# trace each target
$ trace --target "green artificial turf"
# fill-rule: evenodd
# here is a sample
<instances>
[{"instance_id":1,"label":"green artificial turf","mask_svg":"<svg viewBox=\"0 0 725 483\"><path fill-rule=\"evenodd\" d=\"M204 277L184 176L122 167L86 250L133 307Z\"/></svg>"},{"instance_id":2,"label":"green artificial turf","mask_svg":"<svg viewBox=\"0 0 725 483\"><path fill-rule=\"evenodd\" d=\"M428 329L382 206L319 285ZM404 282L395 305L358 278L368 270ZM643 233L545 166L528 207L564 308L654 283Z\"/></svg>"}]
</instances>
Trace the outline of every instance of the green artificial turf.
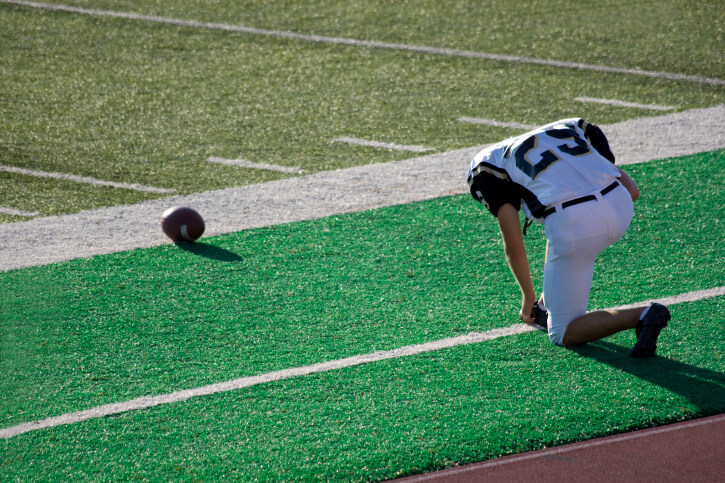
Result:
<instances>
[{"instance_id":1,"label":"green artificial turf","mask_svg":"<svg viewBox=\"0 0 725 483\"><path fill-rule=\"evenodd\" d=\"M1 338L0 423L2 427L147 395L161 394L227 380L516 324L520 294L504 260L494 219L468 196L457 196L208 238L191 245L168 245L0 274L0 322ZM352 481L391 478L725 411L723 296L714 299L671 306L674 319L661 336L657 358L633 361L627 355L635 339L631 331L576 349L557 348L538 332L257 386L221 394L21 435L1 441L0 478L28 480L87 479L330 479ZM725 151L627 166L642 190L631 229L621 242L604 252L597 264L590 307L601 308L725 285L725 255L717 228L722 224ZM526 239L535 277L540 278L544 245L543 230L535 225Z\"/></svg>"},{"instance_id":2,"label":"green artificial turf","mask_svg":"<svg viewBox=\"0 0 725 483\"><path fill-rule=\"evenodd\" d=\"M577 350L564 350L551 345L539 332L434 353L384 362L287 381L20 436L3 444L6 456L3 472L25 480L59 479L240 480L245 481L298 480L372 481L436 470L442 468L720 412L725 409L725 382L722 359L714 360L711 355L722 351L723 324L682 323L724 310L725 299L720 299L677 306L672 312L681 322L672 326L663 339L661 355L650 360L633 360L627 356L633 336L621 336Z\"/></svg>"}]
</instances>

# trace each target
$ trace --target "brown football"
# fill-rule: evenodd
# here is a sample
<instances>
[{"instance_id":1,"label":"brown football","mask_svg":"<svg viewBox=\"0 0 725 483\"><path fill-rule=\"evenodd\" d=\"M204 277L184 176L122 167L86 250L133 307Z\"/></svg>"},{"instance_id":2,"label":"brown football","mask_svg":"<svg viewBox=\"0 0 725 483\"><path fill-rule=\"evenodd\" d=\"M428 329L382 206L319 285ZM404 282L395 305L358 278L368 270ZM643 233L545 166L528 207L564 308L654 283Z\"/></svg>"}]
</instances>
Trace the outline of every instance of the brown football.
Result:
<instances>
[{"instance_id":1,"label":"brown football","mask_svg":"<svg viewBox=\"0 0 725 483\"><path fill-rule=\"evenodd\" d=\"M171 207L162 214L161 225L163 231L173 242L192 242L198 239L203 233L205 229L205 224L203 219L199 213L193 209L188 207Z\"/></svg>"}]
</instances>

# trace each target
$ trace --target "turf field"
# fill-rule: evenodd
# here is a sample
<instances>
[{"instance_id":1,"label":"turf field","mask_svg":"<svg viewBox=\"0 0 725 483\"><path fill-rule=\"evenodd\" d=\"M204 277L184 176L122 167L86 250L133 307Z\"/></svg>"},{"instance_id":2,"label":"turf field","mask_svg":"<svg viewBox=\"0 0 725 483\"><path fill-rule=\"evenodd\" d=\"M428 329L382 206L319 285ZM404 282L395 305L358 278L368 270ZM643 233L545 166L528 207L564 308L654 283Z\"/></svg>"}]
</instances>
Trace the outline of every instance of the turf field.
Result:
<instances>
[{"instance_id":1,"label":"turf field","mask_svg":"<svg viewBox=\"0 0 725 483\"><path fill-rule=\"evenodd\" d=\"M172 245L2 273L3 388L2 427L118 402L442 339L514 325L519 295L505 264L493 225L467 196L461 196L225 235L184 248ZM18 435L3 441L3 476L20 480L112 477L122 479L385 479L725 411L723 296L721 297L671 306L674 320L662 335L657 358L634 361L627 356L635 335L623 334L570 351L555 347L540 332L516 334L489 341L282 380L152 408ZM725 261L721 239L707 235L723 219L722 196L725 151L631 166L643 189L635 220L626 239L604 253L598 264L591 300L592 307L609 307L724 285ZM540 227L528 235L531 258L540 261L545 240Z\"/></svg>"},{"instance_id":2,"label":"turf field","mask_svg":"<svg viewBox=\"0 0 725 483\"><path fill-rule=\"evenodd\" d=\"M575 115L603 124L649 115L648 109L577 102L579 97L609 99L681 110L725 103L725 61L721 55L725 21L719 2L660 1L638 6L636 15L621 15L632 8L628 1L590 2L442 2L435 0L399 4L381 1L352 2L116 1L50 2L85 9L81 11L58 11L6 1L0 2L0 165L30 170L34 173L0 170L0 221L20 221L35 216L62 214L167 196L163 193L37 176L37 172L63 174L184 194L293 176L279 171L238 167L208 162L208 158L241 159L312 172L408 158L409 152L372 148L333 141L346 137L427 148L436 153L493 142L520 131L460 122L460 118L480 118L536 125ZM376 48L273 36L280 32L455 50L452 56L386 47ZM630 73L598 71L524 61L530 59L630 70ZM694 77L701 80L677 80L632 74L634 70ZM499 61L461 56L461 52L490 53L518 58ZM223 30L217 26L251 26L266 30L256 34ZM146 17L112 17L108 12ZM171 24L171 20L197 22L190 25Z\"/></svg>"},{"instance_id":3,"label":"turf field","mask_svg":"<svg viewBox=\"0 0 725 483\"><path fill-rule=\"evenodd\" d=\"M673 321L663 333L657 357L645 361L628 358L635 334L625 333L574 350L553 347L542 333L518 330L518 289L505 263L493 219L467 196L461 195L206 238L190 246L168 245L0 273L0 433L0 480L383 480L725 411L725 295L672 305ZM444 151L496 141L521 129L459 122L463 116L534 125L574 114L602 124L653 115L652 105L676 111L723 104L725 14L716 2L652 2L633 15L622 15L626 2L415 2L402 9L389 2L116 2L64 2L87 10L70 12L0 1L0 165L27 171L0 170L0 221L7 222L169 196L135 188L156 187L184 194L301 175L207 162L210 156L303 169L305 173L411 158L410 152L333 141L344 136ZM725 251L721 239L725 150L627 166L643 191L628 235L599 259L589 306L604 308L725 286ZM33 421L73 414L121 402L110 415L5 436L6 431ZM367 355L502 329L500 337L384 359ZM541 227L532 227L527 242L535 278L540 279L545 239ZM256 376L260 381L234 390L215 385L206 395L173 402L181 392ZM280 32L382 42L380 48L280 36ZM169 397L169 403L133 410L123 404L149 396ZM263 382L267 375L326 363L321 370ZM614 99L651 108L575 101L577 97ZM451 55L398 48L396 44L455 50ZM219 25L244 25L266 30L256 33L224 30ZM455 53L480 52L517 57L495 60ZM37 172L75 175L83 180L42 177ZM88 178L123 184L119 187L89 183ZM621 70L605 72L584 68L599 65ZM334 362L358 361L335 370ZM134 17L107 14L133 11Z\"/></svg>"}]
</instances>

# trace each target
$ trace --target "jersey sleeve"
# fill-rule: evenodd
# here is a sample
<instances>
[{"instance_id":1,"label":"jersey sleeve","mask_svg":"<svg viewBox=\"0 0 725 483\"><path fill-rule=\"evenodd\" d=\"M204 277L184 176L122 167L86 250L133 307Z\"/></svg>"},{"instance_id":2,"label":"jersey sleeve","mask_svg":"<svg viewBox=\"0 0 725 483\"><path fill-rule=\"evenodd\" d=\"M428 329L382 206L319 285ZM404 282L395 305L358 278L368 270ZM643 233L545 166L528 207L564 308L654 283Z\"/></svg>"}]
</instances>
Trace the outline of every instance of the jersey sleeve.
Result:
<instances>
[{"instance_id":1,"label":"jersey sleeve","mask_svg":"<svg viewBox=\"0 0 725 483\"><path fill-rule=\"evenodd\" d=\"M470 180L470 190L473 197L478 201L484 204L491 213L496 217L500 207L507 203L512 205L518 211L521 207L521 196L520 191L515 183L492 172L482 171Z\"/></svg>"},{"instance_id":2,"label":"jersey sleeve","mask_svg":"<svg viewBox=\"0 0 725 483\"><path fill-rule=\"evenodd\" d=\"M603 156L613 164L615 164L615 157L611 150L607 139L605 135L599 127L593 124L585 122L584 132L591 145Z\"/></svg>"}]
</instances>

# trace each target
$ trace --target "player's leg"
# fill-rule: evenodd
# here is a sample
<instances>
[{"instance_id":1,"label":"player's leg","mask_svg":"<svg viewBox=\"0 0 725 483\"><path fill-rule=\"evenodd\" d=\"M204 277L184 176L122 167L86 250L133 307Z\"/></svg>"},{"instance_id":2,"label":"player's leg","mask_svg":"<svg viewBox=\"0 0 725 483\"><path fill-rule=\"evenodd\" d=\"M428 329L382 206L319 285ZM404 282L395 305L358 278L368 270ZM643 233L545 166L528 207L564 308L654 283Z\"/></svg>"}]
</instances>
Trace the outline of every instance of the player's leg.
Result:
<instances>
[{"instance_id":1,"label":"player's leg","mask_svg":"<svg viewBox=\"0 0 725 483\"><path fill-rule=\"evenodd\" d=\"M599 310L584 314L575 318L569 323L562 340L565 345L577 345L603 338L624 330L635 328L645 307L640 307L635 309L621 310ZM596 218L602 227L606 227L608 240L607 245L614 244L623 237L630 224L633 213L633 206L631 198L623 188L619 187L605 197L600 197L594 207L596 211Z\"/></svg>"},{"instance_id":2,"label":"player's leg","mask_svg":"<svg viewBox=\"0 0 725 483\"><path fill-rule=\"evenodd\" d=\"M621 310L601 310L586 313L593 272L593 261L583 260L573 257L557 257L551 254L544 271L544 303L549 311L549 335L552 342L561 345L577 345L606 337L627 329L635 329L645 307Z\"/></svg>"},{"instance_id":3,"label":"player's leg","mask_svg":"<svg viewBox=\"0 0 725 483\"><path fill-rule=\"evenodd\" d=\"M544 268L543 283L543 290L544 304L548 310L548 332L550 341L558 345L568 345L564 340L567 329L571 322L585 315L587 310L587 304L592 281L593 267L593 260L585 260L556 252L556 243L550 244L549 258Z\"/></svg>"},{"instance_id":4,"label":"player's leg","mask_svg":"<svg viewBox=\"0 0 725 483\"><path fill-rule=\"evenodd\" d=\"M600 339L628 329L635 329L642 314L646 307L620 310L599 310L586 313L587 304L592 281L594 260L572 256L558 256L551 254L544 271L544 303L549 311L549 335L553 343L561 345L577 345Z\"/></svg>"},{"instance_id":5,"label":"player's leg","mask_svg":"<svg viewBox=\"0 0 725 483\"><path fill-rule=\"evenodd\" d=\"M622 310L601 310L588 313L574 320L568 325L563 338L563 345L577 345L600 339L627 329L637 329L637 342L630 353L631 357L649 357L654 355L659 334L670 319L670 312L666 306L656 303L649 306Z\"/></svg>"},{"instance_id":6,"label":"player's leg","mask_svg":"<svg viewBox=\"0 0 725 483\"><path fill-rule=\"evenodd\" d=\"M590 312L576 318L569 323L562 338L563 345L577 345L604 338L624 330L631 329L635 329L645 307L637 307L639 308L620 310L600 310Z\"/></svg>"},{"instance_id":7,"label":"player's leg","mask_svg":"<svg viewBox=\"0 0 725 483\"><path fill-rule=\"evenodd\" d=\"M597 203L580 204L550 215L545 222L545 230L549 241L548 258L544 268L543 286L544 302L549 312L548 329L550 339L554 344L565 345L564 336L570 323L586 314L589 295L593 276L594 262L600 252L609 245L610 238L607 226L597 214Z\"/></svg>"},{"instance_id":8,"label":"player's leg","mask_svg":"<svg viewBox=\"0 0 725 483\"><path fill-rule=\"evenodd\" d=\"M626 196L624 190L616 190L609 199L600 199L588 220L596 220L599 227L607 227L607 237L592 226L586 231L586 219L582 222L560 219L558 223L568 223L567 229L578 234L576 242L572 244L568 237L563 238L567 243L552 243L554 255L552 266L547 263L544 275L545 296L548 289L552 295L552 302L556 307L550 311L550 336L553 342L565 345L576 345L600 339L624 330L636 328L637 343L630 354L634 357L648 357L653 355L656 349L656 342L660 332L670 319L669 309L661 304L622 310L600 310L586 313L586 301L584 297L584 289L588 298L593 272L593 264L600 251L619 240L627 230L632 217L631 198ZM568 301L562 299L564 293L570 293L573 297ZM552 233L563 226L551 225Z\"/></svg>"}]
</instances>

